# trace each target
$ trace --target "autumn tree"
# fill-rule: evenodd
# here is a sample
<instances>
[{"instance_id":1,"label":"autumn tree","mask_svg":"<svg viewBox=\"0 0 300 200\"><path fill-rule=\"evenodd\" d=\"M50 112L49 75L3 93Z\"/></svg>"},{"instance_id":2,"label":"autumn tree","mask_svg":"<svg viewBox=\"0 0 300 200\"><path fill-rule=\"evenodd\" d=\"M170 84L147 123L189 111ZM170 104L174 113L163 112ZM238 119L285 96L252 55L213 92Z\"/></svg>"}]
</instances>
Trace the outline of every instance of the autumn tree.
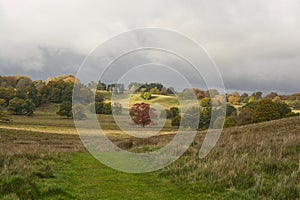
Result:
<instances>
[{"instance_id":1,"label":"autumn tree","mask_svg":"<svg viewBox=\"0 0 300 200\"><path fill-rule=\"evenodd\" d=\"M155 112L155 109L150 107L150 104L144 103L137 103L133 105L130 110L129 113L133 121L136 125L139 125L144 127L147 125L153 125L157 122L153 121L157 119L157 116Z\"/></svg>"},{"instance_id":2,"label":"autumn tree","mask_svg":"<svg viewBox=\"0 0 300 200\"><path fill-rule=\"evenodd\" d=\"M290 114L292 110L291 109L286 103L282 102L275 102L273 101L276 107L276 108L280 115L280 119L281 118L288 116L289 112Z\"/></svg>"},{"instance_id":3,"label":"autumn tree","mask_svg":"<svg viewBox=\"0 0 300 200\"><path fill-rule=\"evenodd\" d=\"M278 112L276 104L269 99L263 99L259 101L256 109L253 116L253 120L251 120L255 123L261 122L268 121L281 118L280 117L280 113Z\"/></svg>"},{"instance_id":4,"label":"autumn tree","mask_svg":"<svg viewBox=\"0 0 300 200\"><path fill-rule=\"evenodd\" d=\"M151 88L150 91L151 94L160 94L160 91L156 88Z\"/></svg>"},{"instance_id":5,"label":"autumn tree","mask_svg":"<svg viewBox=\"0 0 300 200\"><path fill-rule=\"evenodd\" d=\"M239 105L241 100L241 98L238 92L233 92L232 94L228 96L228 102L233 105Z\"/></svg>"}]
</instances>

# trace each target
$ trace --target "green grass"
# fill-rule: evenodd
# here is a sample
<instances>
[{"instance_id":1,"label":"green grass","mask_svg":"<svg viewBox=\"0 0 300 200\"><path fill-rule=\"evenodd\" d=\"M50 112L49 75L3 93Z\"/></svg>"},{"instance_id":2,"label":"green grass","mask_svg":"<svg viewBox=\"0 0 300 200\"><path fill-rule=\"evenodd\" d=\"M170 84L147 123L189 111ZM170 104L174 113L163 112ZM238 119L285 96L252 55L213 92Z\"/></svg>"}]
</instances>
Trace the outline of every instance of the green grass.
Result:
<instances>
[{"instance_id":1,"label":"green grass","mask_svg":"<svg viewBox=\"0 0 300 200\"><path fill-rule=\"evenodd\" d=\"M0 123L0 198L7 199L158 199L300 199L300 130L299 117L295 117L263 123L225 129L213 151L203 159L198 159L198 153L206 132L199 132L192 146L181 158L169 166L159 171L145 174L131 174L120 172L103 165L86 152L75 132L73 119L64 119L55 114L59 105L51 104L38 108L34 116L30 117L22 116L12 116L12 123ZM172 139L173 135L164 135L153 137L149 139L136 139L122 136L119 130L113 128L115 125L112 116L100 115L100 121L110 133L114 133L113 142L125 149L135 152L146 152L155 150L165 145ZM169 133L174 130L167 124L164 132Z\"/></svg>"}]
</instances>

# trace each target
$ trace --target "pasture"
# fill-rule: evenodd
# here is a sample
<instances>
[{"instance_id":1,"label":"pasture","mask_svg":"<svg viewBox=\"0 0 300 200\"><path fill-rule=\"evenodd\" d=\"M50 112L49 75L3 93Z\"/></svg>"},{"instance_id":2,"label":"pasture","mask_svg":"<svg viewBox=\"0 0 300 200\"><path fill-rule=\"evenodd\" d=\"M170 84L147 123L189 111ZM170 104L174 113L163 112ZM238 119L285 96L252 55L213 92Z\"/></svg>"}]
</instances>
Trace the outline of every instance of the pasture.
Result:
<instances>
[{"instance_id":1,"label":"pasture","mask_svg":"<svg viewBox=\"0 0 300 200\"><path fill-rule=\"evenodd\" d=\"M300 199L300 130L299 117L284 119L263 123L225 129L213 151L203 159L199 159L198 153L206 131L200 131L196 137L194 143L181 158L169 166L156 172L141 174L130 174L117 171L102 164L91 156L85 149L78 136L72 119L62 118L56 115L58 104L49 104L38 108L33 117L19 116L11 116L12 122L0 124L0 168L1 172L0 189L0 198L5 199ZM116 127L112 116L99 115L99 120L113 142L126 150L137 152L153 151L167 144L173 138L171 133L177 130L170 126L168 121L163 130L164 134L145 139L138 139L123 135ZM127 145L129 142L134 145Z\"/></svg>"}]
</instances>

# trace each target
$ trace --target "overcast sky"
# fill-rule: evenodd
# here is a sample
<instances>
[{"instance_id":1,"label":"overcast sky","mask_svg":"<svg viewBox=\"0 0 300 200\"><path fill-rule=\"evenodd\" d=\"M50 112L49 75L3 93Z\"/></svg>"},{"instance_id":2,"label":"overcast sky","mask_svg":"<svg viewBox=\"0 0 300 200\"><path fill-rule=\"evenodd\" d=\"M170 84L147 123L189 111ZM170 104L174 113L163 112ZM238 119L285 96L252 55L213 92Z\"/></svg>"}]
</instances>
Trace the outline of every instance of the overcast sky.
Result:
<instances>
[{"instance_id":1,"label":"overcast sky","mask_svg":"<svg viewBox=\"0 0 300 200\"><path fill-rule=\"evenodd\" d=\"M267 91L277 91L283 93L300 92L300 5L300 0L277 0L227 1L211 0L207 1L197 0L193 1L171 0L152 1L136 0L94 0L50 0L0 0L0 75L11 75L15 74L28 75L35 79L46 79L50 76L65 74L76 74L78 68L87 54L98 45L115 35L132 29L146 27L155 27L171 29L187 35L195 40L205 48L217 65L221 73L228 91L236 90L247 91L256 90Z\"/></svg>"}]
</instances>

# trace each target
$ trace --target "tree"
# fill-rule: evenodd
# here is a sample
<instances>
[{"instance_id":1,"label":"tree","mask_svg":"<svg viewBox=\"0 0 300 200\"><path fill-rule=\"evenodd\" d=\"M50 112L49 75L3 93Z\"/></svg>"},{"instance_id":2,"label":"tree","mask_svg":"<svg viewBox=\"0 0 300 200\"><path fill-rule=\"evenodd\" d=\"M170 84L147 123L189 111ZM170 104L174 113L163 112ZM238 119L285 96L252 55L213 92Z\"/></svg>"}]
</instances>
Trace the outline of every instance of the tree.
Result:
<instances>
[{"instance_id":1,"label":"tree","mask_svg":"<svg viewBox=\"0 0 300 200\"><path fill-rule=\"evenodd\" d=\"M178 115L172 119L171 124L173 126L180 126L181 118L181 117L182 116Z\"/></svg>"},{"instance_id":2,"label":"tree","mask_svg":"<svg viewBox=\"0 0 300 200\"><path fill-rule=\"evenodd\" d=\"M200 103L201 106L204 107L210 107L211 105L211 99L207 97L206 97L202 99Z\"/></svg>"},{"instance_id":3,"label":"tree","mask_svg":"<svg viewBox=\"0 0 300 200\"><path fill-rule=\"evenodd\" d=\"M228 98L228 102L233 105L239 105L239 104L241 100L241 98L238 92L233 92Z\"/></svg>"},{"instance_id":4,"label":"tree","mask_svg":"<svg viewBox=\"0 0 300 200\"><path fill-rule=\"evenodd\" d=\"M269 99L263 99L259 101L256 109L253 116L253 120L251 120L255 123L261 122L268 121L281 118L280 117L280 113L278 112L276 104Z\"/></svg>"},{"instance_id":5,"label":"tree","mask_svg":"<svg viewBox=\"0 0 300 200\"><path fill-rule=\"evenodd\" d=\"M72 117L73 113L72 112L72 103L69 101L65 101L61 103L59 107L59 111L56 113L61 116Z\"/></svg>"},{"instance_id":6,"label":"tree","mask_svg":"<svg viewBox=\"0 0 300 200\"><path fill-rule=\"evenodd\" d=\"M241 107L239 110L239 115L238 115L236 120L236 124L240 126L241 125L246 125L252 123L253 116L254 114L254 110L248 107Z\"/></svg>"},{"instance_id":7,"label":"tree","mask_svg":"<svg viewBox=\"0 0 300 200\"><path fill-rule=\"evenodd\" d=\"M278 96L275 97L271 100L274 102L281 102L281 98Z\"/></svg>"},{"instance_id":8,"label":"tree","mask_svg":"<svg viewBox=\"0 0 300 200\"><path fill-rule=\"evenodd\" d=\"M36 107L32 100L30 99L26 99L26 100L15 97L11 100L10 101L8 107L8 111L15 115L26 115L30 116L34 114L33 113Z\"/></svg>"},{"instance_id":9,"label":"tree","mask_svg":"<svg viewBox=\"0 0 300 200\"><path fill-rule=\"evenodd\" d=\"M272 92L268 94L268 96L267 94L265 98L273 100L271 99L273 99L277 96L279 95L275 92Z\"/></svg>"},{"instance_id":10,"label":"tree","mask_svg":"<svg viewBox=\"0 0 300 200\"><path fill-rule=\"evenodd\" d=\"M258 91L259 92L253 92L251 96L254 97L254 100L258 100L262 99L262 92Z\"/></svg>"},{"instance_id":11,"label":"tree","mask_svg":"<svg viewBox=\"0 0 300 200\"><path fill-rule=\"evenodd\" d=\"M139 125L144 127L147 125L152 125L156 124L155 120L157 119L157 116L154 111L155 111L155 109L150 107L150 104L144 103L137 103L133 105L130 110L129 113L133 121L136 125Z\"/></svg>"},{"instance_id":12,"label":"tree","mask_svg":"<svg viewBox=\"0 0 300 200\"><path fill-rule=\"evenodd\" d=\"M102 81L98 81L97 86L97 90L107 90L107 85L106 84L101 82Z\"/></svg>"},{"instance_id":13,"label":"tree","mask_svg":"<svg viewBox=\"0 0 300 200\"><path fill-rule=\"evenodd\" d=\"M97 114L103 114L103 107L104 103L102 102L95 102L94 107L96 115Z\"/></svg>"},{"instance_id":14,"label":"tree","mask_svg":"<svg viewBox=\"0 0 300 200\"><path fill-rule=\"evenodd\" d=\"M248 93L243 93L241 96L241 102L243 103L247 103L249 101L249 97Z\"/></svg>"},{"instance_id":15,"label":"tree","mask_svg":"<svg viewBox=\"0 0 300 200\"><path fill-rule=\"evenodd\" d=\"M111 115L112 113L112 108L111 103L103 103L103 109L102 114L104 114Z\"/></svg>"},{"instance_id":16,"label":"tree","mask_svg":"<svg viewBox=\"0 0 300 200\"><path fill-rule=\"evenodd\" d=\"M227 105L226 111L226 115L227 117L232 116L236 116L237 115L237 111L235 107L231 105Z\"/></svg>"},{"instance_id":17,"label":"tree","mask_svg":"<svg viewBox=\"0 0 300 200\"><path fill-rule=\"evenodd\" d=\"M4 110L2 105L0 105L0 121L8 121L8 119L6 117L6 111Z\"/></svg>"},{"instance_id":18,"label":"tree","mask_svg":"<svg viewBox=\"0 0 300 200\"><path fill-rule=\"evenodd\" d=\"M95 102L103 102L105 99L104 93L103 95L101 92L97 91L95 95Z\"/></svg>"},{"instance_id":19,"label":"tree","mask_svg":"<svg viewBox=\"0 0 300 200\"><path fill-rule=\"evenodd\" d=\"M163 95L168 95L168 91L166 87L162 87L160 91L160 94Z\"/></svg>"},{"instance_id":20,"label":"tree","mask_svg":"<svg viewBox=\"0 0 300 200\"><path fill-rule=\"evenodd\" d=\"M230 117L219 116L214 122L213 127L213 128L217 129L224 128L228 128L234 126L235 126L235 121Z\"/></svg>"},{"instance_id":21,"label":"tree","mask_svg":"<svg viewBox=\"0 0 300 200\"><path fill-rule=\"evenodd\" d=\"M87 118L87 117L84 111L85 111L84 107L82 105L78 104L74 106L73 113L73 118L77 120L82 120Z\"/></svg>"},{"instance_id":22,"label":"tree","mask_svg":"<svg viewBox=\"0 0 300 200\"><path fill-rule=\"evenodd\" d=\"M280 116L280 118L286 117L292 110L290 108L286 103L282 102L274 102L278 112L279 112Z\"/></svg>"},{"instance_id":23,"label":"tree","mask_svg":"<svg viewBox=\"0 0 300 200\"><path fill-rule=\"evenodd\" d=\"M179 113L179 109L176 107L171 107L170 110L172 113L172 117L176 117Z\"/></svg>"},{"instance_id":24,"label":"tree","mask_svg":"<svg viewBox=\"0 0 300 200\"><path fill-rule=\"evenodd\" d=\"M36 108L36 106L33 101L32 99L26 99L24 103L24 114L26 114L28 116L32 116Z\"/></svg>"},{"instance_id":25,"label":"tree","mask_svg":"<svg viewBox=\"0 0 300 200\"><path fill-rule=\"evenodd\" d=\"M150 91L151 94L160 94L160 91L156 88L151 88Z\"/></svg>"},{"instance_id":26,"label":"tree","mask_svg":"<svg viewBox=\"0 0 300 200\"><path fill-rule=\"evenodd\" d=\"M144 100L148 100L152 98L151 93L146 91L146 88L142 88L140 92L141 99L142 97Z\"/></svg>"}]
</instances>

